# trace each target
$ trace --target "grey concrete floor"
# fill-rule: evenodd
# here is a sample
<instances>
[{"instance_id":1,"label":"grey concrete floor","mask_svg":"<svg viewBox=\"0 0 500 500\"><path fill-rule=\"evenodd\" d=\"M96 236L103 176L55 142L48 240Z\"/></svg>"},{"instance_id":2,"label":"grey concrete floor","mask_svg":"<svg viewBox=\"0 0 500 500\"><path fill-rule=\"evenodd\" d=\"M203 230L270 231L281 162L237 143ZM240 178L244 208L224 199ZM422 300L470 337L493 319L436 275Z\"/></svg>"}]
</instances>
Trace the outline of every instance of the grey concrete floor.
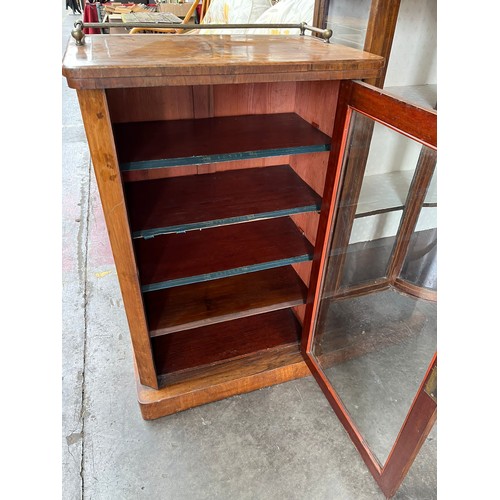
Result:
<instances>
[{"instance_id":1,"label":"grey concrete floor","mask_svg":"<svg viewBox=\"0 0 500 500\"><path fill-rule=\"evenodd\" d=\"M62 79L63 191L62 231L63 235L63 407L62 411L63 499L173 499L177 500L216 499L264 500L271 499L356 500L384 498L313 378L309 377L206 405L150 422L142 420L136 398L131 349L126 320L89 156L75 91L68 88ZM432 431L397 495L398 499L436 499L436 462L435 431ZM63 51L74 21L79 18L62 9Z\"/></svg>"}]
</instances>

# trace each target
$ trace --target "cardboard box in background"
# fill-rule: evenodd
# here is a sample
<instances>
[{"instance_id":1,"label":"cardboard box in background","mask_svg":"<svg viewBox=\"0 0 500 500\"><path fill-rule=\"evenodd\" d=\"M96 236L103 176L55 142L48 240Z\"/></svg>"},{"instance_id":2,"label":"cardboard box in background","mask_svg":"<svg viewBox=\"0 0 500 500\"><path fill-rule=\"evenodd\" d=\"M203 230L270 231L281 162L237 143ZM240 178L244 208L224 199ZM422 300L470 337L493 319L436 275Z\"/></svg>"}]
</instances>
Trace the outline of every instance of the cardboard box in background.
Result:
<instances>
[{"instance_id":1,"label":"cardboard box in background","mask_svg":"<svg viewBox=\"0 0 500 500\"><path fill-rule=\"evenodd\" d=\"M162 3L158 4L158 12L169 12L179 17L183 18L187 14L189 10L192 6L192 2L186 2L184 3Z\"/></svg>"}]
</instances>

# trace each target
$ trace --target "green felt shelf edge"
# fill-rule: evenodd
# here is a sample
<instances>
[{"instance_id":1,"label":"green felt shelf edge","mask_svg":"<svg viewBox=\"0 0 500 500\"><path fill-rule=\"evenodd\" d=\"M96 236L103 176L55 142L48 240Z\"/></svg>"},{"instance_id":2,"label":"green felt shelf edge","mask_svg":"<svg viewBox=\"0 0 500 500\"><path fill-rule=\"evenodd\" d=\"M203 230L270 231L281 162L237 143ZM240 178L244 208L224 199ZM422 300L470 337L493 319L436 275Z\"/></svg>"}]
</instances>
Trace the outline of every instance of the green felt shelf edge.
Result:
<instances>
[{"instance_id":1,"label":"green felt shelf edge","mask_svg":"<svg viewBox=\"0 0 500 500\"><path fill-rule=\"evenodd\" d=\"M170 280L140 286L143 293L151 292L163 289L213 280L243 274L275 268L312 260L313 254L306 254L288 258L246 266L216 272Z\"/></svg>"},{"instance_id":2,"label":"green felt shelf edge","mask_svg":"<svg viewBox=\"0 0 500 500\"><path fill-rule=\"evenodd\" d=\"M322 208L319 204L274 211L227 218L200 222L177 225L173 226L136 231L131 234L134 239L143 238L148 239L165 234L177 233L183 233L194 230L199 230L228 225L280 217L303 213L317 212Z\"/></svg>"},{"instance_id":3,"label":"green felt shelf edge","mask_svg":"<svg viewBox=\"0 0 500 500\"><path fill-rule=\"evenodd\" d=\"M196 165L262 158L271 157L330 151L330 144L320 144L318 145L312 145L271 149L243 152L196 156L150 160L131 162L124 162L120 163L120 170L124 172L162 168Z\"/></svg>"}]
</instances>

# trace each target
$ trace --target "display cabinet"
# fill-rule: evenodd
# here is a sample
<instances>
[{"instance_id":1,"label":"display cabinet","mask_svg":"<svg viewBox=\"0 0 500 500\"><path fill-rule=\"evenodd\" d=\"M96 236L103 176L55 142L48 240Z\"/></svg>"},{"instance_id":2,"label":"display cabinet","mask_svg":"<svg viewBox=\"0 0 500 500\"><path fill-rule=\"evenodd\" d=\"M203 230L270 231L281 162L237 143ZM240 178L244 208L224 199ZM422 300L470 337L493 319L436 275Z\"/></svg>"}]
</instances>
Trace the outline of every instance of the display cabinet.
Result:
<instances>
[{"instance_id":1,"label":"display cabinet","mask_svg":"<svg viewBox=\"0 0 500 500\"><path fill-rule=\"evenodd\" d=\"M340 79L376 76L383 65L383 58L352 49L331 45L313 37L128 35L91 37L83 47L70 41L62 68L70 86L77 90L131 334L138 379L139 400L144 418L153 418L309 373L300 353L301 331L320 209L328 167Z\"/></svg>"},{"instance_id":2,"label":"display cabinet","mask_svg":"<svg viewBox=\"0 0 500 500\"><path fill-rule=\"evenodd\" d=\"M333 366L386 346L384 337L372 332L368 343L349 340L349 332L338 332L327 314L346 298L393 291L398 284L414 291L424 288L420 270L430 266L416 265L409 256L423 245L417 222L428 199L434 161L436 113L416 107L353 80L378 78L384 71L383 57L307 36L188 35L98 35L80 47L70 40L63 62L63 75L77 92L129 326L135 363L139 403L144 419L155 418L313 373L385 493L395 492L423 441L435 412L435 403L399 436L408 455L397 453L397 463L389 459L393 472L385 475L332 386L326 373ZM356 138L372 132L376 121L428 147L417 155L416 170L400 174L402 187L376 176L365 183L365 162L356 161ZM374 243L360 248L343 222L381 213L398 212L397 227L364 239ZM363 251L379 253L382 273L362 263L375 261ZM373 191L390 186L395 191L385 200L373 199ZM404 234L415 234L410 242L398 237L404 224ZM330 338L342 338L342 349ZM348 317L342 310L333 317Z\"/></svg>"}]
</instances>

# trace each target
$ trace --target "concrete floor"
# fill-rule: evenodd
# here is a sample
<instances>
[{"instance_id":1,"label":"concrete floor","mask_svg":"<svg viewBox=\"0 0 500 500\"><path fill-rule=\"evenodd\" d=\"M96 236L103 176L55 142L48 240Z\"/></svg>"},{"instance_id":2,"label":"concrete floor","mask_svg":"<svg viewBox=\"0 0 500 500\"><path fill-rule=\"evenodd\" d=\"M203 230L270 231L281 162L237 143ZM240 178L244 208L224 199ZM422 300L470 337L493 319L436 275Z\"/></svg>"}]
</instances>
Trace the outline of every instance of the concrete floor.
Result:
<instances>
[{"instance_id":1,"label":"concrete floor","mask_svg":"<svg viewBox=\"0 0 500 500\"><path fill-rule=\"evenodd\" d=\"M347 435L312 377L290 382L203 406L151 422L143 421L137 404L130 342L126 320L81 120L75 91L68 88L62 79L63 114L62 119L63 149L63 367L63 499L70 499L240 499L262 500L269 499L356 500L384 498ZM436 434L433 430L395 498L424 500L436 498ZM63 51L74 21L79 18L62 8Z\"/></svg>"}]
</instances>

